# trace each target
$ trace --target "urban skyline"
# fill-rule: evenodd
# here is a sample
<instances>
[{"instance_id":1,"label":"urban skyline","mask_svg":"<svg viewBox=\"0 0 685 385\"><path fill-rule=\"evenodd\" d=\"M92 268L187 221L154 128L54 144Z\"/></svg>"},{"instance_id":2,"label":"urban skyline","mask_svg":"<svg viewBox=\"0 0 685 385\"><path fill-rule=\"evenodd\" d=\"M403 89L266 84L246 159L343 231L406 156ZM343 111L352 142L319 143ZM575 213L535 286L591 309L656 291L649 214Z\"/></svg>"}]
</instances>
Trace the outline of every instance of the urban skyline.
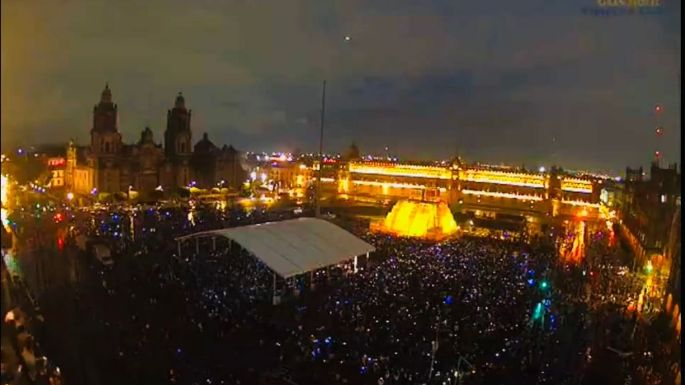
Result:
<instances>
[{"instance_id":1,"label":"urban skyline","mask_svg":"<svg viewBox=\"0 0 685 385\"><path fill-rule=\"evenodd\" d=\"M2 324L0 384L102 385L141 384L439 385L602 384L681 385L682 350L680 98L680 0L532 0L510 1L446 0L194 0L58 0L45 1L0 0L1 21L0 286Z\"/></svg>"},{"instance_id":2,"label":"urban skyline","mask_svg":"<svg viewBox=\"0 0 685 385\"><path fill-rule=\"evenodd\" d=\"M621 176L625 173L625 169L616 170L605 167L587 169L571 164L554 163L559 160L555 157L535 163L516 162L509 159L489 159L477 158L478 154L474 154L476 158L467 159L468 163L523 167L532 170L547 168L556 166L572 170L607 175L616 174ZM425 158L419 159L405 157L401 154L396 153L394 148L387 147L366 151L362 150L362 154L377 159L386 156L389 161L411 162L420 161L438 162L457 158L464 158L463 152L458 152L459 146L455 147L457 150L443 158ZM90 139L84 138L80 141L72 137L65 141L50 142L24 143L17 144L11 149L4 146L2 151L10 153L19 149L42 148L51 148L62 145L67 146L68 142L75 140L75 145L86 145ZM316 150L302 151L302 147L286 148L277 148L269 151L257 149L241 149L243 153L262 154L278 154L299 152L303 154L317 154ZM343 154L351 144L361 145L365 143L354 140L341 148L329 149L324 149L324 155L329 156ZM165 122L164 120L158 132L147 123L141 130L151 129L153 136L156 131L158 135L155 143L163 144L163 137ZM193 145L199 142L206 136L207 132L196 132L191 123L191 130L193 134ZM137 132L131 139L121 135L124 143L134 143L141 132ZM234 145L230 142L217 144L221 145ZM119 126L119 130L122 134L126 131ZM121 117L117 112L117 123ZM183 95L182 91L178 92L177 96ZM109 87L109 82L105 82L105 86ZM662 158L660 164L666 164ZM677 161L668 164L674 163L681 167ZM113 102L118 106L115 98ZM212 138L214 142L217 138Z\"/></svg>"},{"instance_id":3,"label":"urban skyline","mask_svg":"<svg viewBox=\"0 0 685 385\"><path fill-rule=\"evenodd\" d=\"M105 81L109 81L120 106L122 136L133 139L147 124L155 132L162 130L165 111L177 91L183 91L195 113L193 130L197 136L206 131L216 143L228 143L248 151L316 151L321 80L329 81L324 150L330 152L342 151L354 140L370 153L383 153L385 146L402 158L439 159L459 153L468 159L516 164L560 164L582 169L607 169L618 173L626 166L647 165L659 145L667 164L679 159L679 31L678 3L663 3L664 11L656 14L600 17L582 13L582 4L528 2L502 5L496 11L474 4L456 4L434 1L420 8L409 3L380 3L369 9L355 3L293 7L281 3L264 12L246 3L198 4L189 10L150 2L135 14L122 2L106 13L101 2L68 2L55 9L49 5L39 9L22 2L3 2L3 35L3 146L17 145L21 141L62 141L69 136L84 142L90 129L89 107ZM664 144L654 137L653 107L663 105ZM27 18L45 22L35 31L24 27ZM182 23L178 12L190 12L196 23ZM537 30L518 31L520 23L539 25ZM227 36L220 44L214 44L214 35ZM273 44L275 36L287 36L281 44Z\"/></svg>"}]
</instances>

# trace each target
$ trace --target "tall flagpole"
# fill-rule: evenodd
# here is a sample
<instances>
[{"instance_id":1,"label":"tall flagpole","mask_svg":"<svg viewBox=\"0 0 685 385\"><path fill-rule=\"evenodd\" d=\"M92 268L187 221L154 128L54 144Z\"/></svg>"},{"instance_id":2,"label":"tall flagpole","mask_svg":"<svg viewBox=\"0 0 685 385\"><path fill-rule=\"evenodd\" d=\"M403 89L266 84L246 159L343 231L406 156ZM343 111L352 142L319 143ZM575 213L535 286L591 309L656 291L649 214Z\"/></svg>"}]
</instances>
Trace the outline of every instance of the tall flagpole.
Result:
<instances>
[{"instance_id":1,"label":"tall flagpole","mask_svg":"<svg viewBox=\"0 0 685 385\"><path fill-rule=\"evenodd\" d=\"M321 181L323 165L323 136L324 128L325 106L326 80L323 81L322 101L320 131L319 154L319 168L317 178L316 192L315 209L315 215L318 219L321 215L320 199L321 193Z\"/></svg>"}]
</instances>

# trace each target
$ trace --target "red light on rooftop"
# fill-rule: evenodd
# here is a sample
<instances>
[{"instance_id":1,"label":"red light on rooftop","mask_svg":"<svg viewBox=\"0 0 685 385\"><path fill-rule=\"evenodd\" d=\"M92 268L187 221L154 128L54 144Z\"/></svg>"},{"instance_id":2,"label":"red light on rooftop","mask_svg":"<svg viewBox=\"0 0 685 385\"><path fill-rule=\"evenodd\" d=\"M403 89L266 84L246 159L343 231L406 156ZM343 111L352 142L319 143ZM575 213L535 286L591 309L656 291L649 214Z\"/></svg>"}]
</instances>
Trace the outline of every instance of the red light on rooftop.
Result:
<instances>
[{"instance_id":1,"label":"red light on rooftop","mask_svg":"<svg viewBox=\"0 0 685 385\"><path fill-rule=\"evenodd\" d=\"M656 113L658 113L662 112L662 107L660 105L656 105L655 110Z\"/></svg>"},{"instance_id":2,"label":"red light on rooftop","mask_svg":"<svg viewBox=\"0 0 685 385\"><path fill-rule=\"evenodd\" d=\"M663 127L657 127L656 130L656 134L659 135L663 135L664 132Z\"/></svg>"}]
</instances>

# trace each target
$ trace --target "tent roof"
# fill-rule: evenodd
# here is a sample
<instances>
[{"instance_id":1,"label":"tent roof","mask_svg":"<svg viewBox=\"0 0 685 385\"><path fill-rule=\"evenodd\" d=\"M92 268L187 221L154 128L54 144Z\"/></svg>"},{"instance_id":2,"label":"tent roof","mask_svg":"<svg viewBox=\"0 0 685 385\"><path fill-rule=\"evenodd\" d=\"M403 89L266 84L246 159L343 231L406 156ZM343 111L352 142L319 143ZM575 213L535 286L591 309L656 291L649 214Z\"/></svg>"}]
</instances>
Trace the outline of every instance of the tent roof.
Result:
<instances>
[{"instance_id":1,"label":"tent roof","mask_svg":"<svg viewBox=\"0 0 685 385\"><path fill-rule=\"evenodd\" d=\"M296 219L202 232L188 235L176 239L184 239L197 236L222 236L238 243L280 276L286 278L338 263L375 250L374 247L336 225L322 219L310 218L298 218Z\"/></svg>"}]
</instances>

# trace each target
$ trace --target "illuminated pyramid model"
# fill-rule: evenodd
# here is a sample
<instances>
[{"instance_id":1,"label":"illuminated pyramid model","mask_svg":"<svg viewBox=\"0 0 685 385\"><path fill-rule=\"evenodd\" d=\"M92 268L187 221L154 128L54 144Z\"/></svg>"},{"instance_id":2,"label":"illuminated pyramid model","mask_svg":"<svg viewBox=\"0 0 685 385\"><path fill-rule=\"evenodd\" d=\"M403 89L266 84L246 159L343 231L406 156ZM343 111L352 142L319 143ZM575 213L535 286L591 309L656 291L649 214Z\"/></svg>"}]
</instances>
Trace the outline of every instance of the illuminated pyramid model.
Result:
<instances>
[{"instance_id":1,"label":"illuminated pyramid model","mask_svg":"<svg viewBox=\"0 0 685 385\"><path fill-rule=\"evenodd\" d=\"M458 227L450 210L447 205L443 202L420 201L414 200L403 200L397 202L382 223L378 223L372 226L372 230L377 230L394 234L398 236L430 238L441 238L450 235L457 231Z\"/></svg>"}]
</instances>

